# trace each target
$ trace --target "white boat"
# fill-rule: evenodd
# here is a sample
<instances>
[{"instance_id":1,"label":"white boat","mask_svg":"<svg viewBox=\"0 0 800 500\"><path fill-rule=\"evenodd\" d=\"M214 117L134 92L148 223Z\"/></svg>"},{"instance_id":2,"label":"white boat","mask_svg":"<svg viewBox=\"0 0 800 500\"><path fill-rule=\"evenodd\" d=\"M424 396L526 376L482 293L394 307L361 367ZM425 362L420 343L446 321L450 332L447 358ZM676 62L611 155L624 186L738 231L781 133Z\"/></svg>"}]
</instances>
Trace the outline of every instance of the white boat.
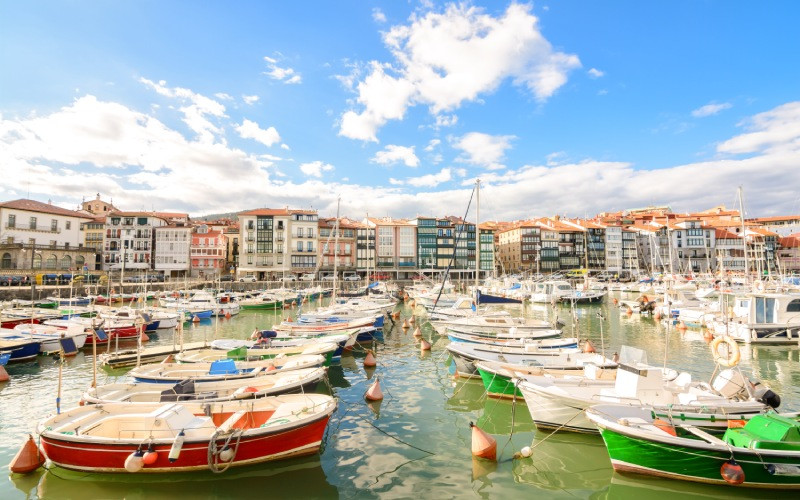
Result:
<instances>
[{"instance_id":1,"label":"white boat","mask_svg":"<svg viewBox=\"0 0 800 500\"><path fill-rule=\"evenodd\" d=\"M224 359L229 359L251 361L298 355L323 355L329 360L338 346L333 343L316 342L298 346L254 348L242 347L228 351L211 348L194 350L181 352L175 356L175 360L181 363L193 363L202 362L206 363Z\"/></svg>"},{"instance_id":2,"label":"white boat","mask_svg":"<svg viewBox=\"0 0 800 500\"><path fill-rule=\"evenodd\" d=\"M71 338L75 345L76 349L80 349L84 347L88 334L80 326L72 326L68 329L64 329L50 325L28 324L15 325L14 330L26 335L30 338L41 342L41 348L40 352L44 354L51 354L61 352L60 338Z\"/></svg>"},{"instance_id":3,"label":"white boat","mask_svg":"<svg viewBox=\"0 0 800 500\"><path fill-rule=\"evenodd\" d=\"M800 341L800 295L796 294L774 293L767 292L733 296L732 301L733 317L718 317L709 325L713 330L715 335L728 335L738 342L764 344L790 344L797 345Z\"/></svg>"},{"instance_id":4,"label":"white boat","mask_svg":"<svg viewBox=\"0 0 800 500\"><path fill-rule=\"evenodd\" d=\"M318 355L298 355L284 358L245 362L236 362L228 359L206 363L192 363L188 364L172 363L163 363L155 365L144 365L135 368L128 373L138 382L175 383L187 379L192 379L199 382L251 378L263 373L275 370L282 370L286 371L321 366L325 363L325 357Z\"/></svg>"},{"instance_id":5,"label":"white boat","mask_svg":"<svg viewBox=\"0 0 800 500\"><path fill-rule=\"evenodd\" d=\"M449 329L464 333L497 335L502 334L536 334L537 331L554 329L555 323L542 320L520 317L513 317L509 315L478 315L470 317L439 321L430 321L437 332L444 333Z\"/></svg>"},{"instance_id":6,"label":"white boat","mask_svg":"<svg viewBox=\"0 0 800 500\"><path fill-rule=\"evenodd\" d=\"M531 302L536 303L554 303L560 301L562 296L572 293L574 290L572 286L569 282L561 280L557 280L553 281L547 281L535 283L530 298Z\"/></svg>"},{"instance_id":7,"label":"white boat","mask_svg":"<svg viewBox=\"0 0 800 500\"><path fill-rule=\"evenodd\" d=\"M119 383L103 385L87 389L80 401L91 404L114 403L196 402L228 401L238 399L257 398L300 391L304 388L313 389L324 377L327 371L324 367L318 367L284 372L274 372L260 375L252 378L203 382L196 382L190 379L181 381L170 387L161 383Z\"/></svg>"}]
</instances>

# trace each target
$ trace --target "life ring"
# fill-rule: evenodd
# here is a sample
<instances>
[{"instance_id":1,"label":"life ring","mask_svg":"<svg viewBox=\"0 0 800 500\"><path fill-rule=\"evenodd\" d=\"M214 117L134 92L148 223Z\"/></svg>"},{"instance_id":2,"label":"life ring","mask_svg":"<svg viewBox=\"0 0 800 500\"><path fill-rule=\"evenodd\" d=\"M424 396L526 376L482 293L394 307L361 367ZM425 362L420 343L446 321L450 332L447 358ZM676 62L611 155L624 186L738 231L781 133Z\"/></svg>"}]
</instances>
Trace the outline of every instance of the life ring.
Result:
<instances>
[{"instance_id":1,"label":"life ring","mask_svg":"<svg viewBox=\"0 0 800 500\"><path fill-rule=\"evenodd\" d=\"M711 343L712 354L716 363L724 367L734 367L738 365L741 355L738 346L735 341L728 336L721 336L715 338ZM722 342L727 344L728 353L727 357L723 357L719 352L718 348Z\"/></svg>"}]
</instances>

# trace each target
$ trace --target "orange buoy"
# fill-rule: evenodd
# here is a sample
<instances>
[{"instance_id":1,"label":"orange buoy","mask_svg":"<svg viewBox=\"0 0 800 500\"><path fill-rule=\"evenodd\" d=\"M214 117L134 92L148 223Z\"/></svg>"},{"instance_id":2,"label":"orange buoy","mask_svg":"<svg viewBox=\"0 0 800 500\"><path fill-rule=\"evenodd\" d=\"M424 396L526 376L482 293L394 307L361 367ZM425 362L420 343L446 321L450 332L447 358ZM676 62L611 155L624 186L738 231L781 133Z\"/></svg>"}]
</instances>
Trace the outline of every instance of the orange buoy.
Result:
<instances>
[{"instance_id":1,"label":"orange buoy","mask_svg":"<svg viewBox=\"0 0 800 500\"><path fill-rule=\"evenodd\" d=\"M400 314L400 312L398 311L391 313L391 317L395 320L397 320L399 318Z\"/></svg>"},{"instance_id":2,"label":"orange buoy","mask_svg":"<svg viewBox=\"0 0 800 500\"><path fill-rule=\"evenodd\" d=\"M375 367L377 364L376 360L373 354L372 350L367 350L367 353L365 358L363 362L363 366L366 367Z\"/></svg>"},{"instance_id":3,"label":"orange buoy","mask_svg":"<svg viewBox=\"0 0 800 500\"><path fill-rule=\"evenodd\" d=\"M4 366L0 365L0 382L5 382L11 379L10 378L10 377L6 370Z\"/></svg>"},{"instance_id":4,"label":"orange buoy","mask_svg":"<svg viewBox=\"0 0 800 500\"><path fill-rule=\"evenodd\" d=\"M471 422L469 423L472 430L472 437L471 441L472 455L481 458L493 461L497 461L496 452L497 444L495 439Z\"/></svg>"},{"instance_id":5,"label":"orange buoy","mask_svg":"<svg viewBox=\"0 0 800 500\"><path fill-rule=\"evenodd\" d=\"M413 336L416 338L418 338L422 336L419 326L417 326L413 332Z\"/></svg>"},{"instance_id":6,"label":"orange buoy","mask_svg":"<svg viewBox=\"0 0 800 500\"><path fill-rule=\"evenodd\" d=\"M709 330L705 330L703 334L703 337L706 342L710 342L713 338L713 334Z\"/></svg>"},{"instance_id":7,"label":"orange buoy","mask_svg":"<svg viewBox=\"0 0 800 500\"><path fill-rule=\"evenodd\" d=\"M380 387L379 378L376 378L375 382L369 387L365 394L365 398L369 401L378 401L383 399L383 394Z\"/></svg>"},{"instance_id":8,"label":"orange buoy","mask_svg":"<svg viewBox=\"0 0 800 500\"><path fill-rule=\"evenodd\" d=\"M403 324L402 327L404 330L408 330L406 329L410 328L408 320L406 319Z\"/></svg>"},{"instance_id":9,"label":"orange buoy","mask_svg":"<svg viewBox=\"0 0 800 500\"><path fill-rule=\"evenodd\" d=\"M142 330L141 337L141 342L145 342L149 341L149 336L143 331Z\"/></svg>"},{"instance_id":10,"label":"orange buoy","mask_svg":"<svg viewBox=\"0 0 800 500\"><path fill-rule=\"evenodd\" d=\"M617 298L613 298L613 304L616 306L618 304L618 300Z\"/></svg>"},{"instance_id":11,"label":"orange buoy","mask_svg":"<svg viewBox=\"0 0 800 500\"><path fill-rule=\"evenodd\" d=\"M431 345L428 341L423 338L421 341L420 346L421 352L429 351L431 349Z\"/></svg>"},{"instance_id":12,"label":"orange buoy","mask_svg":"<svg viewBox=\"0 0 800 500\"><path fill-rule=\"evenodd\" d=\"M415 300L412 299L409 303L409 305L412 309L415 308L416 304Z\"/></svg>"},{"instance_id":13,"label":"orange buoy","mask_svg":"<svg viewBox=\"0 0 800 500\"><path fill-rule=\"evenodd\" d=\"M196 315L195 314L192 318L192 322L195 323L196 323L200 322L200 318Z\"/></svg>"},{"instance_id":14,"label":"orange buoy","mask_svg":"<svg viewBox=\"0 0 800 500\"><path fill-rule=\"evenodd\" d=\"M273 365L269 365L266 369L267 372L269 372L277 370L277 368Z\"/></svg>"},{"instance_id":15,"label":"orange buoy","mask_svg":"<svg viewBox=\"0 0 800 500\"><path fill-rule=\"evenodd\" d=\"M592 343L591 340L587 340L585 344L584 343L583 352L586 353L594 353L596 352L595 348Z\"/></svg>"},{"instance_id":16,"label":"orange buoy","mask_svg":"<svg viewBox=\"0 0 800 500\"><path fill-rule=\"evenodd\" d=\"M25 474L34 471L44 464L45 460L44 456L31 435L30 434L28 439L23 445L9 464L9 469L14 473Z\"/></svg>"},{"instance_id":17,"label":"orange buoy","mask_svg":"<svg viewBox=\"0 0 800 500\"><path fill-rule=\"evenodd\" d=\"M678 329L681 330L686 330L687 328L686 324L682 321L680 321L677 326Z\"/></svg>"},{"instance_id":18,"label":"orange buoy","mask_svg":"<svg viewBox=\"0 0 800 500\"><path fill-rule=\"evenodd\" d=\"M169 354L162 362L162 364L165 364L172 363L174 359L173 356L173 354Z\"/></svg>"},{"instance_id":19,"label":"orange buoy","mask_svg":"<svg viewBox=\"0 0 800 500\"><path fill-rule=\"evenodd\" d=\"M414 323L415 325L415 317L413 316L412 315L409 319L409 323L413 325Z\"/></svg>"},{"instance_id":20,"label":"orange buoy","mask_svg":"<svg viewBox=\"0 0 800 500\"><path fill-rule=\"evenodd\" d=\"M226 311L225 313L225 317L226 319L230 319L231 318L231 314L230 311Z\"/></svg>"},{"instance_id":21,"label":"orange buoy","mask_svg":"<svg viewBox=\"0 0 800 500\"><path fill-rule=\"evenodd\" d=\"M734 485L741 485L745 480L745 475L741 466L734 460L730 459L722 464L720 468L720 476L728 483Z\"/></svg>"},{"instance_id":22,"label":"orange buoy","mask_svg":"<svg viewBox=\"0 0 800 500\"><path fill-rule=\"evenodd\" d=\"M626 315L631 316L633 313L633 311L629 306L626 311Z\"/></svg>"},{"instance_id":23,"label":"orange buoy","mask_svg":"<svg viewBox=\"0 0 800 500\"><path fill-rule=\"evenodd\" d=\"M287 322L291 322L289 323L293 322L293 320L291 316L290 315L287 319Z\"/></svg>"}]
</instances>

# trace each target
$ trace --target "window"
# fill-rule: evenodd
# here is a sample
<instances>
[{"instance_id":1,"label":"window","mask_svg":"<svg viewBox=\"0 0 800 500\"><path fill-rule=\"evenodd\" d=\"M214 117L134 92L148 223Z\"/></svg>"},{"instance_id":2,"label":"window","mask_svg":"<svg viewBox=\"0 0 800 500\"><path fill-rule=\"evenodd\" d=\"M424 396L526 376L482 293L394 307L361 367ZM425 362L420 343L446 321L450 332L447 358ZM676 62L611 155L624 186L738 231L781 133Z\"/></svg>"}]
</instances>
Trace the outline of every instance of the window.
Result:
<instances>
[{"instance_id":1,"label":"window","mask_svg":"<svg viewBox=\"0 0 800 500\"><path fill-rule=\"evenodd\" d=\"M71 221L67 221L66 220L65 225L66 230L70 230L71 228Z\"/></svg>"},{"instance_id":2,"label":"window","mask_svg":"<svg viewBox=\"0 0 800 500\"><path fill-rule=\"evenodd\" d=\"M33 230L36 230L37 228L37 218L35 217L30 217L29 228Z\"/></svg>"},{"instance_id":3,"label":"window","mask_svg":"<svg viewBox=\"0 0 800 500\"><path fill-rule=\"evenodd\" d=\"M42 259L41 254L36 253L33 258L33 268L36 269L41 269L42 267Z\"/></svg>"},{"instance_id":4,"label":"window","mask_svg":"<svg viewBox=\"0 0 800 500\"><path fill-rule=\"evenodd\" d=\"M314 251L313 246L313 242L309 241L308 243L307 241L307 250L308 252L312 252Z\"/></svg>"},{"instance_id":5,"label":"window","mask_svg":"<svg viewBox=\"0 0 800 500\"><path fill-rule=\"evenodd\" d=\"M16 222L16 215L12 214L9 214L8 219L7 227L10 228L15 228Z\"/></svg>"},{"instance_id":6,"label":"window","mask_svg":"<svg viewBox=\"0 0 800 500\"><path fill-rule=\"evenodd\" d=\"M46 262L46 268L49 269L56 269L58 260L56 255L53 255L49 256Z\"/></svg>"},{"instance_id":7,"label":"window","mask_svg":"<svg viewBox=\"0 0 800 500\"><path fill-rule=\"evenodd\" d=\"M786 312L800 312L800 299L795 299L788 304Z\"/></svg>"},{"instance_id":8,"label":"window","mask_svg":"<svg viewBox=\"0 0 800 500\"><path fill-rule=\"evenodd\" d=\"M72 258L68 255L64 255L61 260L61 269L70 269L72 266Z\"/></svg>"},{"instance_id":9,"label":"window","mask_svg":"<svg viewBox=\"0 0 800 500\"><path fill-rule=\"evenodd\" d=\"M11 264L11 254L9 253L4 253L2 257L2 262L0 265L3 269L9 269L12 267Z\"/></svg>"},{"instance_id":10,"label":"window","mask_svg":"<svg viewBox=\"0 0 800 500\"><path fill-rule=\"evenodd\" d=\"M303 243L300 241L298 241L297 244L297 250L298 252L302 252L303 250Z\"/></svg>"}]
</instances>

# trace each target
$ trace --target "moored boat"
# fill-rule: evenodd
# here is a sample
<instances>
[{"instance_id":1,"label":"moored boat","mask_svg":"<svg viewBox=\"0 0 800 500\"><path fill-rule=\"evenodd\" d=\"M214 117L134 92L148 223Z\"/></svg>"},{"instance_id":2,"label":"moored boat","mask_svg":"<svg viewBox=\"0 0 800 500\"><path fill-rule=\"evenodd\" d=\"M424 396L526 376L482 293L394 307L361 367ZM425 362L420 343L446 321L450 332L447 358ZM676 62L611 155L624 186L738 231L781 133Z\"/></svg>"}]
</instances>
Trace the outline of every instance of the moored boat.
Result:
<instances>
[{"instance_id":1,"label":"moored boat","mask_svg":"<svg viewBox=\"0 0 800 500\"><path fill-rule=\"evenodd\" d=\"M284 358L245 362L238 362L228 359L216 361L209 363L192 363L188 364L172 363L163 363L155 365L144 365L133 369L129 373L137 382L174 383L187 379L192 379L199 382L251 378L263 373L275 370L285 370L285 371L322 366L326 359L320 355L297 355Z\"/></svg>"}]
</instances>

